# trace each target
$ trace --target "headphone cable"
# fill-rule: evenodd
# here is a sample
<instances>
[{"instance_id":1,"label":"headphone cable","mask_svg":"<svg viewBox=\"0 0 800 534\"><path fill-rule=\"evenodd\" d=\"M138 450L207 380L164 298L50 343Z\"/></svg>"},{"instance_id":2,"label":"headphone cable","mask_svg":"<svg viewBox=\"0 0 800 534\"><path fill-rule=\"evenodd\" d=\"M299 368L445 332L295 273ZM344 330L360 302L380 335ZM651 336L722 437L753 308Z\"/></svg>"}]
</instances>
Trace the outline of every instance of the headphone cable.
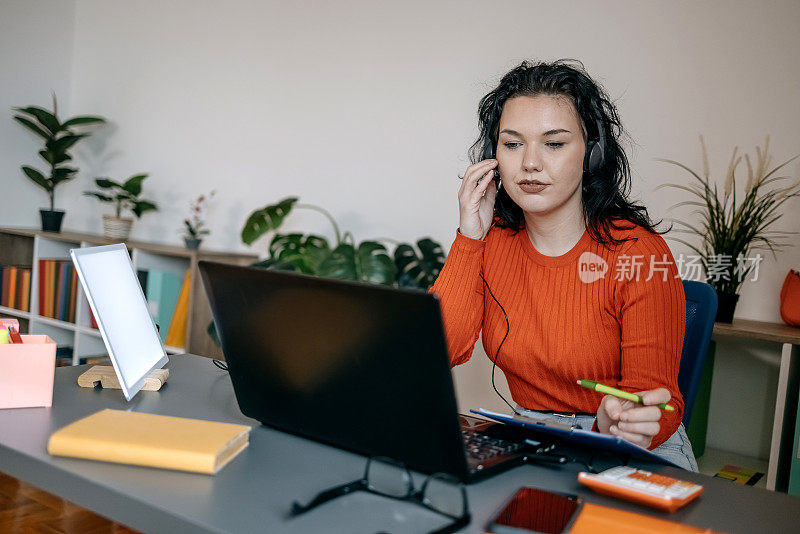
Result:
<instances>
[{"instance_id":1,"label":"headphone cable","mask_svg":"<svg viewBox=\"0 0 800 534\"><path fill-rule=\"evenodd\" d=\"M486 287L490 295L500 308L504 316L506 324L506 331L496 351L495 358L494 356L491 377L491 383L494 390L497 394L511 409L515 415L520 415L519 413L498 390L495 384L495 370L500 350L509 334L510 326L507 314L505 310L494 295L488 283L481 272L479 275Z\"/></svg>"}]
</instances>

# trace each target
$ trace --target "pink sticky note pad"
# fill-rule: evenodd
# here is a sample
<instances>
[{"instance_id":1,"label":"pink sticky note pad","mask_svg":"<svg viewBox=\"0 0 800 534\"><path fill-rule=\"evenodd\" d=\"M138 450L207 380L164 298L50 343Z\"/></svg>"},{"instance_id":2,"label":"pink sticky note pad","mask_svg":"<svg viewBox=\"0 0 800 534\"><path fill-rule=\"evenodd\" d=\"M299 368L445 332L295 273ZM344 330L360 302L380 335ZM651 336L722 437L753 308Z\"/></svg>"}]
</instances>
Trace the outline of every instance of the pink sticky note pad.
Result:
<instances>
[{"instance_id":1,"label":"pink sticky note pad","mask_svg":"<svg viewBox=\"0 0 800 534\"><path fill-rule=\"evenodd\" d=\"M56 343L46 335L22 335L23 344L6 344L0 345L0 409L9 408L38 407L50 407L52 403L55 366Z\"/></svg>"}]
</instances>

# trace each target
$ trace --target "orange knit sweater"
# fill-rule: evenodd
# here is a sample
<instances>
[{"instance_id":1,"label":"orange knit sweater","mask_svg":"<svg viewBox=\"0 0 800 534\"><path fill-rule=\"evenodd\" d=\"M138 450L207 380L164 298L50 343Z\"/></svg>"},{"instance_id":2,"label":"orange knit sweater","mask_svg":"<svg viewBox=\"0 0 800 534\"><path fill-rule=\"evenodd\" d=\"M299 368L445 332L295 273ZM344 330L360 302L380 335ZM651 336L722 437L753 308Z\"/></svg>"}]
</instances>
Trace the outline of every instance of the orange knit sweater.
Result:
<instances>
[{"instance_id":1,"label":"orange knit sweater","mask_svg":"<svg viewBox=\"0 0 800 534\"><path fill-rule=\"evenodd\" d=\"M684 404L676 383L685 328L685 296L671 252L661 237L637 226L611 233L618 239L632 239L616 246L605 246L593 241L587 231L568 253L557 257L544 256L534 248L524 228L519 232L493 227L483 242L457 234L444 266L431 290L439 296L452 366L467 362L482 329L484 349L492 360L506 332L505 315L486 289L478 273L483 274L495 297L506 311L510 327L496 364L505 373L514 402L527 409L596 413L603 395L576 385L576 380L589 379L632 392L664 387L670 391L675 412L661 412L660 431L650 445L655 449L677 430L682 418Z\"/></svg>"}]
</instances>

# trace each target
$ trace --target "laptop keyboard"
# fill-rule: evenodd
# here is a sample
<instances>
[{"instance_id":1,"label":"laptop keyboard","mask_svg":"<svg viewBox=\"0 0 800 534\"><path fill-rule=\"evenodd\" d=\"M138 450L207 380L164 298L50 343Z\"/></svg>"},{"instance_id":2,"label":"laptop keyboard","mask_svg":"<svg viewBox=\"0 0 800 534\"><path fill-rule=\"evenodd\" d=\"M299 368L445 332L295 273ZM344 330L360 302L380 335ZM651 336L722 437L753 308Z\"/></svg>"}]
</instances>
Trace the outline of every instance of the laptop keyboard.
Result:
<instances>
[{"instance_id":1,"label":"laptop keyboard","mask_svg":"<svg viewBox=\"0 0 800 534\"><path fill-rule=\"evenodd\" d=\"M522 443L491 437L485 434L473 431L466 430L462 432L467 457L481 461L484 461L498 456L511 454L521 450L524 446Z\"/></svg>"}]
</instances>

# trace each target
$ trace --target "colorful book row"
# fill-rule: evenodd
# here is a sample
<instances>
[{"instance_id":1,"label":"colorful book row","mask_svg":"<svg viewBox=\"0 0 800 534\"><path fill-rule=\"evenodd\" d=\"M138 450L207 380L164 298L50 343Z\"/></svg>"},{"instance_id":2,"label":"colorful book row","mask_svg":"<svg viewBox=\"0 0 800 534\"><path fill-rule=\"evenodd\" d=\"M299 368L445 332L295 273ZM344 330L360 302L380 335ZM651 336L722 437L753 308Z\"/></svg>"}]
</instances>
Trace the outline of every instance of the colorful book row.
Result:
<instances>
[{"instance_id":1,"label":"colorful book row","mask_svg":"<svg viewBox=\"0 0 800 534\"><path fill-rule=\"evenodd\" d=\"M39 280L38 311L39 316L48 317L68 322L75 322L77 292L79 284L77 274L71 261L63 259L40 259L38 275Z\"/></svg>"},{"instance_id":2,"label":"colorful book row","mask_svg":"<svg viewBox=\"0 0 800 534\"><path fill-rule=\"evenodd\" d=\"M31 269L31 267L15 266L5 265L0 267L2 271L2 284L0 287L0 306L16 309L22 311L30 311Z\"/></svg>"},{"instance_id":3,"label":"colorful book row","mask_svg":"<svg viewBox=\"0 0 800 534\"><path fill-rule=\"evenodd\" d=\"M180 347L182 348L186 346L186 334L188 318L188 313L189 295L191 287L191 271L187 270L182 285L179 295L176 307L173 314L166 337L165 344L172 347Z\"/></svg>"},{"instance_id":4,"label":"colorful book row","mask_svg":"<svg viewBox=\"0 0 800 534\"><path fill-rule=\"evenodd\" d=\"M147 270L138 270L137 275L148 305L149 310L154 321L159 327L159 334L163 342L168 345L183 346L185 341L186 314L184 309L179 309L179 301L184 301L182 308L188 307L188 300L190 271L187 271L182 281L180 277L173 273L152 269Z\"/></svg>"}]
</instances>

